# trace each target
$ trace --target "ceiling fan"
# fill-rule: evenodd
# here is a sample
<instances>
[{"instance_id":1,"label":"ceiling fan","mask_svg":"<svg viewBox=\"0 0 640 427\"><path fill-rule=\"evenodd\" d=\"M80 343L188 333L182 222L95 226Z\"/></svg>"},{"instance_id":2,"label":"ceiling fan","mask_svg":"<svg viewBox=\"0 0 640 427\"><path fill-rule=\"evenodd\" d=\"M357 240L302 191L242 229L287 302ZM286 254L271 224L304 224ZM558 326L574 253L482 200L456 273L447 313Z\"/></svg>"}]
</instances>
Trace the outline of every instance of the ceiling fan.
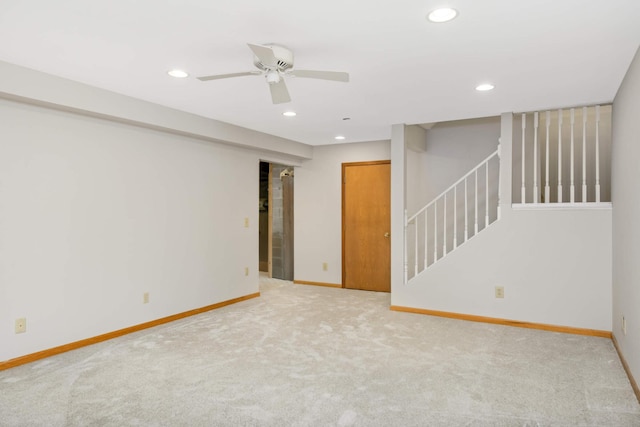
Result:
<instances>
[{"instance_id":1,"label":"ceiling fan","mask_svg":"<svg viewBox=\"0 0 640 427\"><path fill-rule=\"evenodd\" d=\"M254 54L254 65L260 70L198 77L199 80L205 81L253 75L264 75L270 89L273 104L277 104L290 102L291 99L283 77L290 76L345 82L349 82L349 74L345 72L306 70L293 70L293 54L288 48L273 44L261 45L247 44Z\"/></svg>"}]
</instances>

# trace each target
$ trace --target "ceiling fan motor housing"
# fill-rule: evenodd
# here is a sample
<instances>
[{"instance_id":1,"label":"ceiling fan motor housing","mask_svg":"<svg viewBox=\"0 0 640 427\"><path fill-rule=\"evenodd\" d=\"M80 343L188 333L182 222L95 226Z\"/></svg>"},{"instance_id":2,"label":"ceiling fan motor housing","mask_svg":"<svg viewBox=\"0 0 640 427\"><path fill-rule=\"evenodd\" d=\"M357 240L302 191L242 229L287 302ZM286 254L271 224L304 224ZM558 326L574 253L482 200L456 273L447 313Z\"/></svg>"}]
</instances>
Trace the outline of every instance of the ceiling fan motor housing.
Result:
<instances>
[{"instance_id":1,"label":"ceiling fan motor housing","mask_svg":"<svg viewBox=\"0 0 640 427\"><path fill-rule=\"evenodd\" d=\"M293 67L294 57L292 52L288 49L284 47L278 45L272 44L267 44L272 50L274 55L277 60L277 64L276 69L280 71L285 71ZM260 61L258 57L254 56L254 65L258 68L262 70L268 70L273 68L264 64Z\"/></svg>"}]
</instances>

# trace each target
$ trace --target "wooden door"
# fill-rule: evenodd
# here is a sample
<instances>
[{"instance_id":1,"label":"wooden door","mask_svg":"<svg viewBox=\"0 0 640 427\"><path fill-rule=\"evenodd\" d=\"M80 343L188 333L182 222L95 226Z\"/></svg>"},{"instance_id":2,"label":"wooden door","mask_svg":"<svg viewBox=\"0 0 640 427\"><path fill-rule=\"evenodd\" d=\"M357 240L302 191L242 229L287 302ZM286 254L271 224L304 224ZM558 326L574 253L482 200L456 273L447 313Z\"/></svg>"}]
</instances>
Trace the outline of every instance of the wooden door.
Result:
<instances>
[{"instance_id":1,"label":"wooden door","mask_svg":"<svg viewBox=\"0 0 640 427\"><path fill-rule=\"evenodd\" d=\"M344 288L390 292L390 161L378 161L376 162L346 163L342 164L343 200L343 284Z\"/></svg>"}]
</instances>

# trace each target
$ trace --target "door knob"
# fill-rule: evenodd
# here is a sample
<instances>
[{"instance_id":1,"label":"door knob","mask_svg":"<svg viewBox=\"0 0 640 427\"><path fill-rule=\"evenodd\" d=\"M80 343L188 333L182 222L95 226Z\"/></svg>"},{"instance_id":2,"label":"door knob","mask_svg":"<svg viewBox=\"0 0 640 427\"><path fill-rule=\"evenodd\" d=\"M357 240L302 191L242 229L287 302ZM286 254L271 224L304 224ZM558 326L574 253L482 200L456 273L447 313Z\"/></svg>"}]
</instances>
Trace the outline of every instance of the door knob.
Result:
<instances>
[{"instance_id":1,"label":"door knob","mask_svg":"<svg viewBox=\"0 0 640 427\"><path fill-rule=\"evenodd\" d=\"M390 237L390 233L388 232L387 231L384 235L385 238L389 238Z\"/></svg>"}]
</instances>

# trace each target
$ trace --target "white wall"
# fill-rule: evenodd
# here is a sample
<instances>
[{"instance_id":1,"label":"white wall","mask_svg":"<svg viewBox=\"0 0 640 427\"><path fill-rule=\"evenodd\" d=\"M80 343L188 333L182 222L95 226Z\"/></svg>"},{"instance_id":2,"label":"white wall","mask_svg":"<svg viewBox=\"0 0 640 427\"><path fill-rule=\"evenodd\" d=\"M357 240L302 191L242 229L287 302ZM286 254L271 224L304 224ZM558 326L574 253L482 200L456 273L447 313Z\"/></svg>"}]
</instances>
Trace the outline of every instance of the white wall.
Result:
<instances>
[{"instance_id":1,"label":"white wall","mask_svg":"<svg viewBox=\"0 0 640 427\"><path fill-rule=\"evenodd\" d=\"M422 153L408 152L408 168L411 164L410 158L419 157L422 178L419 193L412 191L408 193L407 205L409 209L409 214L413 214L417 210L432 200L470 170L476 166L497 148L500 134L500 117L491 117L489 118L438 123L431 129L426 132L426 151ZM413 196L417 200L412 200Z\"/></svg>"},{"instance_id":2,"label":"white wall","mask_svg":"<svg viewBox=\"0 0 640 427\"><path fill-rule=\"evenodd\" d=\"M258 291L258 189L259 153L95 118L0 99L0 316L0 362L9 359ZM27 334L14 334L14 320L27 317ZM150 304L142 304L143 292L150 292ZM244 217L250 218L250 228L244 228ZM250 276L244 277L244 266L250 267Z\"/></svg>"},{"instance_id":3,"label":"white wall","mask_svg":"<svg viewBox=\"0 0 640 427\"><path fill-rule=\"evenodd\" d=\"M422 207L427 201L424 192L425 169L424 164L424 153L426 149L426 139L427 131L416 125L409 125L404 127L406 151L406 179L407 207L408 212L413 213Z\"/></svg>"},{"instance_id":4,"label":"white wall","mask_svg":"<svg viewBox=\"0 0 640 427\"><path fill-rule=\"evenodd\" d=\"M612 201L614 206L613 225L613 332L624 356L636 381L640 381L640 262L640 223L640 194L638 188L640 177L640 120L640 50L632 63L614 101L613 110L612 195ZM627 334L622 333L621 325L622 316L626 316Z\"/></svg>"},{"instance_id":5,"label":"white wall","mask_svg":"<svg viewBox=\"0 0 640 427\"><path fill-rule=\"evenodd\" d=\"M294 219L295 234L294 239L294 278L298 280L337 284L342 284L342 212L341 208L342 192L341 178L342 170L342 163L384 160L390 159L390 141L376 141L359 143L327 145L314 147L313 159L305 162L295 170ZM328 271L323 271L322 262L328 263Z\"/></svg>"},{"instance_id":6,"label":"white wall","mask_svg":"<svg viewBox=\"0 0 640 427\"><path fill-rule=\"evenodd\" d=\"M611 327L611 210L550 211L513 211L451 253L406 285L393 288L392 305L404 306L547 324L610 331ZM505 286L505 299L495 299L494 286Z\"/></svg>"}]
</instances>

